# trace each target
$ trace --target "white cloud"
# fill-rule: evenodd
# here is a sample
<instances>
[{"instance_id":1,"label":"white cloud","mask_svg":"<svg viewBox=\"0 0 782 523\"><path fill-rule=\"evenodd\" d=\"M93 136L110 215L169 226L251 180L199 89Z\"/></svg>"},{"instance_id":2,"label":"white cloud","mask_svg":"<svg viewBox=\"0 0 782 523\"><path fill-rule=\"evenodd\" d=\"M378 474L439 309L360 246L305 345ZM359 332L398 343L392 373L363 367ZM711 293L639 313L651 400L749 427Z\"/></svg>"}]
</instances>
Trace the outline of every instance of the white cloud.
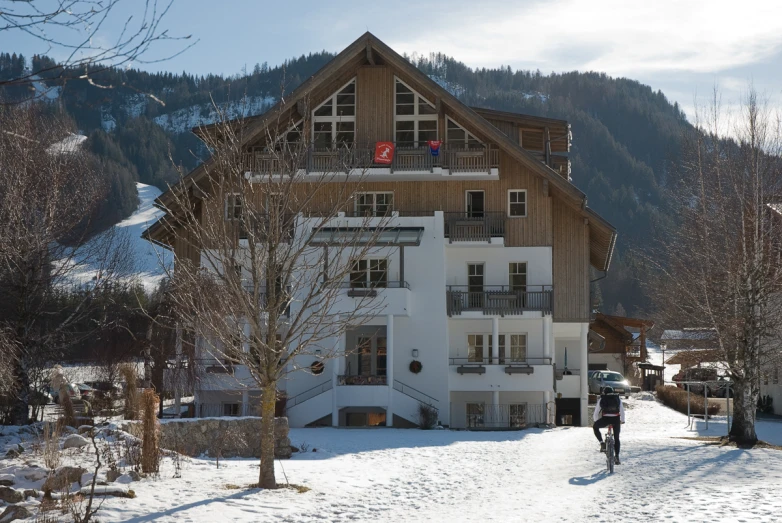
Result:
<instances>
[{"instance_id":1,"label":"white cloud","mask_svg":"<svg viewBox=\"0 0 782 523\"><path fill-rule=\"evenodd\" d=\"M495 6L475 14L476 4L455 8L439 23L426 29L422 26L387 40L393 48L410 53L417 52L441 51L469 64L491 66L503 64L526 68L539 67L545 71L574 69L603 71L613 75L634 75L659 71L717 72L766 59L782 48L782 3L747 0L738 5L734 2L699 0L685 2L673 0L655 0L650 2L562 0L552 2Z\"/></svg>"}]
</instances>

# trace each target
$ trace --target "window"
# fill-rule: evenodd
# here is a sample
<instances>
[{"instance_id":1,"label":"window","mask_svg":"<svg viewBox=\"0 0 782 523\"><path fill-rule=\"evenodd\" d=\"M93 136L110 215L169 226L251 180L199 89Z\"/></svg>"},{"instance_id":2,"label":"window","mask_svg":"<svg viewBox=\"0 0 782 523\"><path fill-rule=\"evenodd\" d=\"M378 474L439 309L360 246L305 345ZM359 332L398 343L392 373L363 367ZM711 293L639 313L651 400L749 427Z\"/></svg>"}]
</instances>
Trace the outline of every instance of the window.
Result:
<instances>
[{"instance_id":1,"label":"window","mask_svg":"<svg viewBox=\"0 0 782 523\"><path fill-rule=\"evenodd\" d=\"M477 138L451 119L450 118L446 118L447 127L446 140L448 144L457 147L475 148L484 146Z\"/></svg>"},{"instance_id":2,"label":"window","mask_svg":"<svg viewBox=\"0 0 782 523\"><path fill-rule=\"evenodd\" d=\"M526 404L509 404L509 425L514 428L523 427L526 425Z\"/></svg>"},{"instance_id":3,"label":"window","mask_svg":"<svg viewBox=\"0 0 782 523\"><path fill-rule=\"evenodd\" d=\"M393 209L393 192L379 192L377 193L357 193L355 200L355 214L358 216L384 216L389 214Z\"/></svg>"},{"instance_id":4,"label":"window","mask_svg":"<svg viewBox=\"0 0 782 523\"><path fill-rule=\"evenodd\" d=\"M527 358L527 338L526 334L512 334L509 336L510 340L510 362L525 362Z\"/></svg>"},{"instance_id":5,"label":"window","mask_svg":"<svg viewBox=\"0 0 782 523\"><path fill-rule=\"evenodd\" d=\"M355 260L351 268L351 288L383 288L387 286L387 273L388 261L385 259L363 259L359 260Z\"/></svg>"},{"instance_id":6,"label":"window","mask_svg":"<svg viewBox=\"0 0 782 523\"><path fill-rule=\"evenodd\" d=\"M313 113L313 139L314 147L323 149L344 146L352 146L355 140L355 79L354 79L315 109Z\"/></svg>"},{"instance_id":7,"label":"window","mask_svg":"<svg viewBox=\"0 0 782 523\"><path fill-rule=\"evenodd\" d=\"M508 217L526 217L527 214L526 209L526 190L508 190Z\"/></svg>"},{"instance_id":8,"label":"window","mask_svg":"<svg viewBox=\"0 0 782 523\"><path fill-rule=\"evenodd\" d=\"M482 427L484 424L484 403L466 403L466 417L467 427Z\"/></svg>"},{"instance_id":9,"label":"window","mask_svg":"<svg viewBox=\"0 0 782 523\"><path fill-rule=\"evenodd\" d=\"M482 363L484 359L484 334L468 334L468 361Z\"/></svg>"},{"instance_id":10,"label":"window","mask_svg":"<svg viewBox=\"0 0 782 523\"><path fill-rule=\"evenodd\" d=\"M527 266L526 262L511 262L509 265L509 285L511 291L518 291L525 292L527 285Z\"/></svg>"},{"instance_id":11,"label":"window","mask_svg":"<svg viewBox=\"0 0 782 523\"><path fill-rule=\"evenodd\" d=\"M239 416L240 403L223 403L223 416Z\"/></svg>"},{"instance_id":12,"label":"window","mask_svg":"<svg viewBox=\"0 0 782 523\"><path fill-rule=\"evenodd\" d=\"M227 220L240 220L242 213L242 206L241 195L237 193L232 193L227 195L226 194L225 215Z\"/></svg>"},{"instance_id":13,"label":"window","mask_svg":"<svg viewBox=\"0 0 782 523\"><path fill-rule=\"evenodd\" d=\"M437 140L438 135L437 118L437 112L434 105L398 79L395 79L395 140L398 147L422 147L430 140Z\"/></svg>"}]
</instances>

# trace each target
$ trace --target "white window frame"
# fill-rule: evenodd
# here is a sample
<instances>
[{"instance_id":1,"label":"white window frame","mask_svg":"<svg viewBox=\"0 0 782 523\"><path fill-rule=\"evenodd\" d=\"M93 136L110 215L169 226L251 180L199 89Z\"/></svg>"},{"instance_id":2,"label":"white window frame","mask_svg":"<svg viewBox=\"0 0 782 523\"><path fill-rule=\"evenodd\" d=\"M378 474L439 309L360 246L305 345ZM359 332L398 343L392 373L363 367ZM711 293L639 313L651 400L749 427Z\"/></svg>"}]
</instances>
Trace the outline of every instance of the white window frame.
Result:
<instances>
[{"instance_id":1,"label":"white window frame","mask_svg":"<svg viewBox=\"0 0 782 523\"><path fill-rule=\"evenodd\" d=\"M487 338L490 342L490 336L485 333L467 333L466 336L467 358L468 362L477 363L482 363L488 359L486 353L488 348L489 352L491 348L487 346ZM480 337L481 343L481 356L479 359L475 359L475 356L470 356L471 348L470 337ZM473 344L473 345L477 347L477 344Z\"/></svg>"},{"instance_id":2,"label":"white window frame","mask_svg":"<svg viewBox=\"0 0 782 523\"><path fill-rule=\"evenodd\" d=\"M485 426L486 406L486 402L476 401L465 402L465 425L468 429L473 426L477 427L481 427ZM480 407L481 414L480 415L481 417L480 424L470 425L470 416L476 416L476 414L470 414L470 405L476 405Z\"/></svg>"},{"instance_id":3,"label":"white window frame","mask_svg":"<svg viewBox=\"0 0 782 523\"><path fill-rule=\"evenodd\" d=\"M516 363L525 363L528 358L528 354L529 338L527 333L521 333L517 332L515 333L504 333L506 342L507 353L506 357L505 362ZM523 336L524 340L524 359L514 358L513 355L513 349L514 345L513 340L513 336ZM517 346L521 346L519 343Z\"/></svg>"},{"instance_id":4,"label":"white window frame","mask_svg":"<svg viewBox=\"0 0 782 523\"><path fill-rule=\"evenodd\" d=\"M389 213L393 212L394 208L394 191L362 191L354 194L354 214L358 217L359 196L365 196L372 195L372 213L369 215L373 217L384 216L386 214L378 214L377 209L377 195L391 195L391 200Z\"/></svg>"},{"instance_id":5,"label":"white window frame","mask_svg":"<svg viewBox=\"0 0 782 523\"><path fill-rule=\"evenodd\" d=\"M450 142L448 138L449 124L450 122L466 133L464 141L461 144L466 150L469 146L470 139L471 139L477 142L482 146L486 145L473 134L471 133L464 127L454 120L449 116L446 116L445 140L449 145L458 144L462 141L456 142Z\"/></svg>"},{"instance_id":6,"label":"white window frame","mask_svg":"<svg viewBox=\"0 0 782 523\"><path fill-rule=\"evenodd\" d=\"M351 265L350 276L349 274L351 288L365 288L369 289L376 288L387 288L389 281L389 259L385 257L364 257L366 258L355 259L351 260ZM372 271L369 264L373 261L381 261L385 262L385 279L382 281L383 285L374 284L371 277ZM353 278L353 264L357 263L361 264L362 262L366 263L366 267L363 271L366 277L362 280L364 285L363 287L353 287L355 281ZM358 271L361 271L360 266Z\"/></svg>"},{"instance_id":7,"label":"white window frame","mask_svg":"<svg viewBox=\"0 0 782 523\"><path fill-rule=\"evenodd\" d=\"M225 219L228 221L240 221L243 213L243 207L241 201L241 193L233 192L231 193L227 193L225 197L224 210ZM236 216L235 209L239 207L239 216ZM229 214L229 209L233 211L233 212ZM229 200L231 202L229 205Z\"/></svg>"},{"instance_id":8,"label":"white window frame","mask_svg":"<svg viewBox=\"0 0 782 523\"><path fill-rule=\"evenodd\" d=\"M395 76L394 79L394 102L393 106L394 118L394 142L397 142L397 123L401 121L407 122L414 121L413 137L414 147L423 147L426 143L420 143L419 134L419 122L424 121L435 121L435 133L436 139L439 139L439 116L436 110L436 106L408 84ZM397 82L401 83L414 94L414 112L410 115L397 115ZM436 111L432 114L419 115L419 103L424 102Z\"/></svg>"},{"instance_id":9,"label":"white window frame","mask_svg":"<svg viewBox=\"0 0 782 523\"><path fill-rule=\"evenodd\" d=\"M509 427L519 427L526 426L527 420L528 409L528 405L525 401L520 403L513 403L509 404L508 414L509 416ZM523 417L523 424L519 425L513 425L512 420L516 417L518 417L518 414L515 415L510 412L513 407L523 407L524 414Z\"/></svg>"},{"instance_id":10,"label":"white window frame","mask_svg":"<svg viewBox=\"0 0 782 523\"><path fill-rule=\"evenodd\" d=\"M527 189L509 189L507 192L507 216L511 218L526 218L528 215L528 206ZM511 193L524 193L524 213L521 215L515 215L511 213L511 204L518 205L521 203L519 202L511 202Z\"/></svg>"},{"instance_id":11,"label":"white window frame","mask_svg":"<svg viewBox=\"0 0 782 523\"><path fill-rule=\"evenodd\" d=\"M528 277L529 279L529 265L527 261L512 261L508 263L508 286L510 290L514 290L513 288L512 275L517 274L523 274L519 272L511 272L511 264L523 264L524 266L525 284L525 291L529 284Z\"/></svg>"},{"instance_id":12,"label":"white window frame","mask_svg":"<svg viewBox=\"0 0 782 523\"><path fill-rule=\"evenodd\" d=\"M325 100L311 111L312 121L311 129L312 133L312 142L315 143L315 127L317 123L332 123L331 130L331 139L329 147L333 147L336 142L337 132L337 123L353 122L353 144L356 140L356 130L357 94L354 88L354 108L353 115L338 115L337 96L347 87L351 84L356 84L356 77L353 78L344 84ZM331 116L316 116L315 113L326 104L332 104Z\"/></svg>"}]
</instances>

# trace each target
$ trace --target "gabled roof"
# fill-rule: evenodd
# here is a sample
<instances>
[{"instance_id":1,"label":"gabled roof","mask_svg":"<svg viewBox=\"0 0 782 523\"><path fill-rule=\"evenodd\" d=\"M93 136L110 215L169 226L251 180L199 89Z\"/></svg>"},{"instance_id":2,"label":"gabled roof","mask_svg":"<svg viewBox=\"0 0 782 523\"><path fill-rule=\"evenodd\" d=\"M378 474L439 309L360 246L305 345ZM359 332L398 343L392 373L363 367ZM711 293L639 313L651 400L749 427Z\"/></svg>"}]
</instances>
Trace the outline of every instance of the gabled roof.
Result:
<instances>
[{"instance_id":1,"label":"gabled roof","mask_svg":"<svg viewBox=\"0 0 782 523\"><path fill-rule=\"evenodd\" d=\"M244 129L243 136L246 144L256 139L272 124L279 121L281 116L297 107L297 103L304 100L307 95L326 84L341 72L357 65L378 60L407 75L436 95L438 102L445 103L452 115L472 125L517 161L549 182L550 188L565 202L584 216L590 229L590 263L599 270L606 271L609 267L616 239L616 230L611 224L587 207L586 195L567 180L526 151L515 141L463 103L368 31L352 43L312 76L305 81L288 96L283 98L264 114L241 120ZM195 169L182 180L157 199L157 204L164 207L171 202L169 195L170 191L187 189L203 175L211 159ZM154 226L147 229L146 238L153 236L158 229ZM208 126L194 132L202 134L215 126Z\"/></svg>"}]
</instances>

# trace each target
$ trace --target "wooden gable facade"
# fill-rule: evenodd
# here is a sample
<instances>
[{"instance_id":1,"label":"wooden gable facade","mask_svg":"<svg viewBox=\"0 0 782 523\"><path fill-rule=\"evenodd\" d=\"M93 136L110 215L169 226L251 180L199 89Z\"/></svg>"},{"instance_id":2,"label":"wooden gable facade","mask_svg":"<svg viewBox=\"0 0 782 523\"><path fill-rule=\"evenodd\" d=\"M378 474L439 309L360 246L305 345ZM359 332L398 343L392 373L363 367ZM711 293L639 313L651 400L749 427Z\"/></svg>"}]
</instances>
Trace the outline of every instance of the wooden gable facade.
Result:
<instances>
[{"instance_id":1,"label":"wooden gable facade","mask_svg":"<svg viewBox=\"0 0 782 523\"><path fill-rule=\"evenodd\" d=\"M301 121L305 122L303 132L306 140L312 140L313 128L309 122L313 111L351 81L355 86L355 113L352 118L356 144L372 144L383 141L395 141L395 91L399 80L434 107L438 139L448 143L447 128L455 123L492 152L488 159L496 175L422 177L411 179L373 179L365 177L353 187L354 191L393 191L394 210L407 215L430 215L435 211L464 212L466 190L484 191L485 210L506 214L510 189L526 191L526 217L520 218L504 217L505 247L553 247L554 320L561 322L588 322L590 318L589 299L590 264L602 272L608 269L616 237L615 229L587 207L585 195L570 183L567 156L570 140L567 122L469 108L368 32L347 48L317 73L265 114L239 121L248 151L264 148L272 127L279 134ZM199 261L198 246L178 233L168 192L159 198L158 205L170 215L151 227L145 235L150 240L173 249L177 260ZM201 165L171 191L189 191L197 201L205 169ZM208 133L216 127L198 129L197 134ZM343 182L336 190L346 190Z\"/></svg>"},{"instance_id":2,"label":"wooden gable facade","mask_svg":"<svg viewBox=\"0 0 782 523\"><path fill-rule=\"evenodd\" d=\"M647 331L655 325L652 321L634 318L614 316L597 313L589 328L604 338L605 343L601 353L608 354L621 354L625 360L625 363L646 361L647 357L646 337ZM627 329L632 329L635 333Z\"/></svg>"}]
</instances>

